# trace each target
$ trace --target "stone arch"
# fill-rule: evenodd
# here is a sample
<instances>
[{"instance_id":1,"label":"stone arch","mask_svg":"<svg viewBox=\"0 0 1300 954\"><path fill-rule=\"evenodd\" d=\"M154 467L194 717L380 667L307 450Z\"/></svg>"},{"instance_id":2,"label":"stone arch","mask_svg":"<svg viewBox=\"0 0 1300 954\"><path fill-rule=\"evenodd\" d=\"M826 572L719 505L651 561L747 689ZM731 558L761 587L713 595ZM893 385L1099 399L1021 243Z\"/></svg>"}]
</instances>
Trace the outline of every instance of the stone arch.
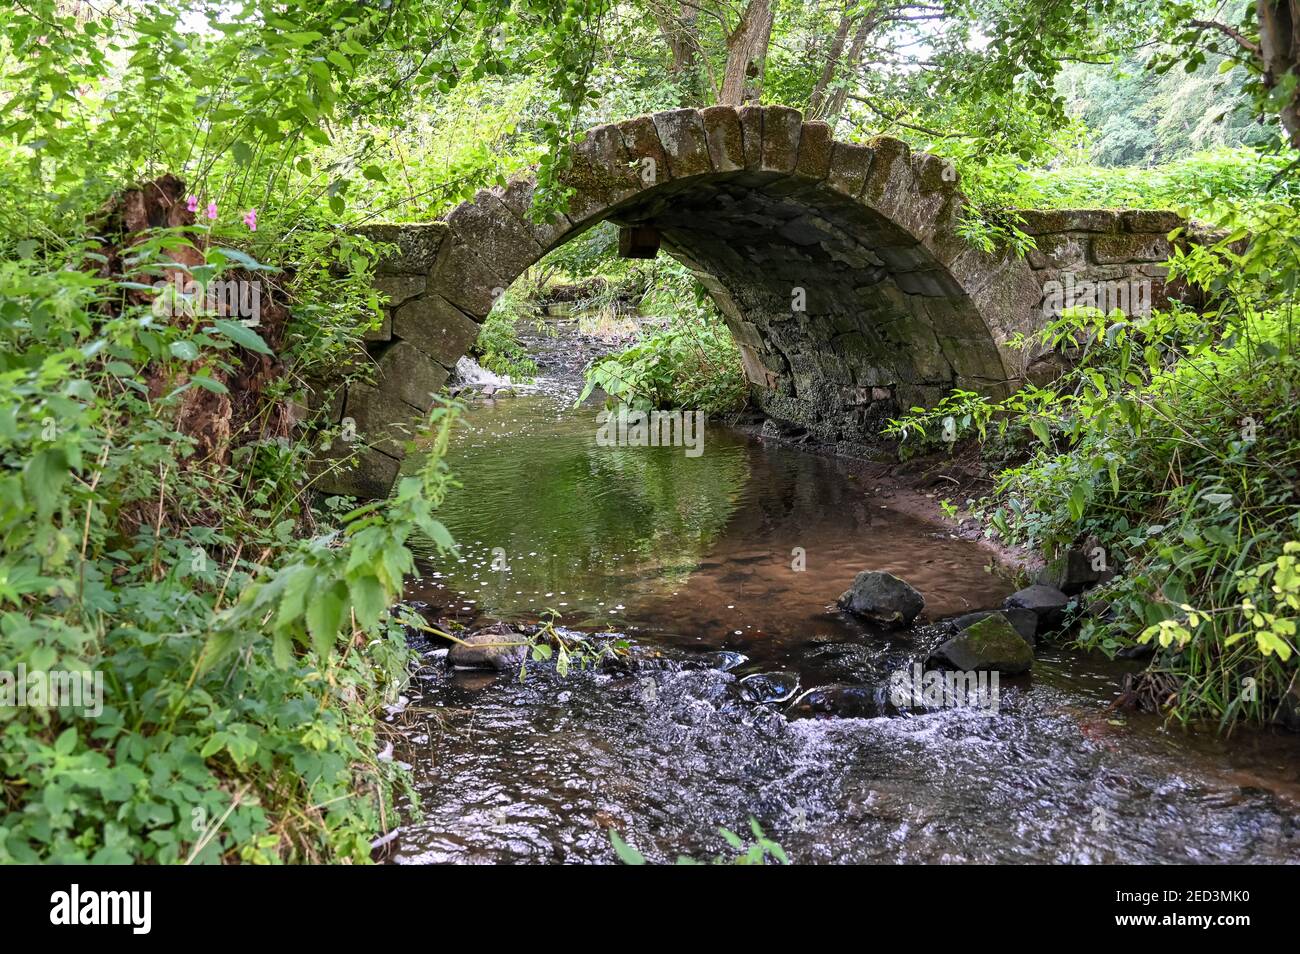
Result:
<instances>
[{"instance_id":1,"label":"stone arch","mask_svg":"<svg viewBox=\"0 0 1300 954\"><path fill-rule=\"evenodd\" d=\"M689 266L715 299L738 344L756 401L769 415L802 426L827 442L865 438L882 419L900 408L932 403L954 386L999 395L1023 376L1023 356L1007 345L1014 335L1031 332L1043 287L1028 263L1011 253L985 254L962 239L956 230L964 201L951 165L889 137L856 143L834 141L828 127L787 107L716 107L667 111L592 128L575 148L562 181L574 190L564 214L543 225L530 219L534 181L523 177L502 188L481 191L436 224L372 227L371 236L398 244L401 253L381 266L378 285L390 298L389 318L371 346L379 377L374 387L353 387L333 413L336 420L349 418L374 452L352 469L335 469L319 483L326 491L381 495L396 476L404 442L401 424L429 406L456 361L473 343L497 296L544 254L606 219L651 239Z\"/></svg>"}]
</instances>

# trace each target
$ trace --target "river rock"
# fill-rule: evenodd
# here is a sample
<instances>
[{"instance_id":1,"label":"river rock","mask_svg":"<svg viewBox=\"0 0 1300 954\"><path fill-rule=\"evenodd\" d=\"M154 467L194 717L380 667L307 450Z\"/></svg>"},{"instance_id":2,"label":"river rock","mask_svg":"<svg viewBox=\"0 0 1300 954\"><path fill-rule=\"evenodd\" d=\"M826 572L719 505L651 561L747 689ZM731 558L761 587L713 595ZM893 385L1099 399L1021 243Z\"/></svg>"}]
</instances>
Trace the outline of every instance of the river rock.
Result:
<instances>
[{"instance_id":1,"label":"river rock","mask_svg":"<svg viewBox=\"0 0 1300 954\"><path fill-rule=\"evenodd\" d=\"M524 661L528 649L526 637L504 625L496 625L467 636L462 642L454 644L447 654L447 666L457 669L494 670L501 672L517 669Z\"/></svg>"},{"instance_id":2,"label":"river rock","mask_svg":"<svg viewBox=\"0 0 1300 954\"><path fill-rule=\"evenodd\" d=\"M725 672L732 670L748 662L749 657L741 653L727 650L719 650L706 653L700 657L706 667Z\"/></svg>"},{"instance_id":3,"label":"river rock","mask_svg":"<svg viewBox=\"0 0 1300 954\"><path fill-rule=\"evenodd\" d=\"M1026 642L1033 647L1039 618L1031 610L1016 608L999 610L985 610L965 614L949 621L957 631L967 630L970 626L991 616L997 615L1005 618Z\"/></svg>"},{"instance_id":4,"label":"river rock","mask_svg":"<svg viewBox=\"0 0 1300 954\"><path fill-rule=\"evenodd\" d=\"M1094 537L1089 539L1080 547L1072 547L1047 563L1038 575L1037 582L1057 589L1068 595L1077 595L1087 588L1113 579L1116 572L1100 560L1105 569L1094 569L1094 553L1100 549Z\"/></svg>"},{"instance_id":5,"label":"river rock","mask_svg":"<svg viewBox=\"0 0 1300 954\"><path fill-rule=\"evenodd\" d=\"M786 714L793 717L834 718L872 718L888 714L892 711L887 704L883 693L878 687L871 685L831 684L810 689L793 702Z\"/></svg>"},{"instance_id":6,"label":"river rock","mask_svg":"<svg viewBox=\"0 0 1300 954\"><path fill-rule=\"evenodd\" d=\"M1043 584L1035 584L1011 595L1003 602L1006 609L1024 609L1032 611L1037 616L1038 624L1036 632L1040 634L1059 625L1062 621L1065 608L1071 601L1070 597L1057 588Z\"/></svg>"},{"instance_id":7,"label":"river rock","mask_svg":"<svg viewBox=\"0 0 1300 954\"><path fill-rule=\"evenodd\" d=\"M1034 656L1030 646L1002 614L994 614L969 626L941 645L930 657L930 662L967 672L983 670L995 670L1004 675L1014 675L1026 672L1031 668Z\"/></svg>"},{"instance_id":8,"label":"river rock","mask_svg":"<svg viewBox=\"0 0 1300 954\"><path fill-rule=\"evenodd\" d=\"M799 688L799 678L797 674L788 672L754 673L741 679L739 685L741 696L745 701L756 704L784 702L794 697Z\"/></svg>"},{"instance_id":9,"label":"river rock","mask_svg":"<svg viewBox=\"0 0 1300 954\"><path fill-rule=\"evenodd\" d=\"M851 613L882 626L896 627L909 625L924 608L925 602L920 593L907 583L889 573L881 571L864 571L857 574L851 587L838 599L839 606Z\"/></svg>"}]
</instances>

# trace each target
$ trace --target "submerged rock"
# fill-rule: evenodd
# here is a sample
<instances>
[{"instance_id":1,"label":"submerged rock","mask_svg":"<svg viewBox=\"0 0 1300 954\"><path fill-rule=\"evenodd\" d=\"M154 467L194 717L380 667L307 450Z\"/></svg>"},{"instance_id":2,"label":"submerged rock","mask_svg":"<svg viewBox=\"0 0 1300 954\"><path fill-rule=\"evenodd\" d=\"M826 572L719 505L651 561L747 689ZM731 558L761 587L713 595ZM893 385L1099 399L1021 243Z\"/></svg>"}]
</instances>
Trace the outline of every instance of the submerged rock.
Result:
<instances>
[{"instance_id":1,"label":"submerged rock","mask_svg":"<svg viewBox=\"0 0 1300 954\"><path fill-rule=\"evenodd\" d=\"M468 636L461 642L453 645L447 655L447 666L458 669L493 670L500 672L515 669L524 661L527 651L527 641L523 635L503 624L497 624Z\"/></svg>"},{"instance_id":2,"label":"submerged rock","mask_svg":"<svg viewBox=\"0 0 1300 954\"><path fill-rule=\"evenodd\" d=\"M925 602L921 594L906 582L884 571L863 571L856 576L852 585L839 599L838 604L848 612L882 626L896 627L909 625L923 610Z\"/></svg>"},{"instance_id":3,"label":"submerged rock","mask_svg":"<svg viewBox=\"0 0 1300 954\"><path fill-rule=\"evenodd\" d=\"M1065 608L1071 601L1070 597L1055 587L1042 584L1035 584L1010 595L1003 604L1006 609L1025 609L1034 613L1038 620L1037 632L1041 634L1047 630L1057 626L1062 622Z\"/></svg>"},{"instance_id":4,"label":"submerged rock","mask_svg":"<svg viewBox=\"0 0 1300 954\"><path fill-rule=\"evenodd\" d=\"M755 673L745 677L739 683L741 696L747 702L759 704L784 702L794 697L800 687L798 674L787 672Z\"/></svg>"},{"instance_id":5,"label":"submerged rock","mask_svg":"<svg viewBox=\"0 0 1300 954\"><path fill-rule=\"evenodd\" d=\"M1038 624L1038 616L1030 610L1019 608L1009 608L1001 610L985 610L964 614L949 621L957 631L962 631L991 616L1003 616L1023 639L1033 647Z\"/></svg>"},{"instance_id":6,"label":"submerged rock","mask_svg":"<svg viewBox=\"0 0 1300 954\"><path fill-rule=\"evenodd\" d=\"M1005 675L1016 675L1027 671L1031 668L1034 656L1030 646L1001 614L995 614L975 623L938 647L930 658L930 662L964 671L995 670Z\"/></svg>"},{"instance_id":7,"label":"submerged rock","mask_svg":"<svg viewBox=\"0 0 1300 954\"><path fill-rule=\"evenodd\" d=\"M810 689L793 702L787 712L790 717L835 718L871 718L889 714L893 711L887 703L883 690L876 686L869 685L831 684Z\"/></svg>"}]
</instances>

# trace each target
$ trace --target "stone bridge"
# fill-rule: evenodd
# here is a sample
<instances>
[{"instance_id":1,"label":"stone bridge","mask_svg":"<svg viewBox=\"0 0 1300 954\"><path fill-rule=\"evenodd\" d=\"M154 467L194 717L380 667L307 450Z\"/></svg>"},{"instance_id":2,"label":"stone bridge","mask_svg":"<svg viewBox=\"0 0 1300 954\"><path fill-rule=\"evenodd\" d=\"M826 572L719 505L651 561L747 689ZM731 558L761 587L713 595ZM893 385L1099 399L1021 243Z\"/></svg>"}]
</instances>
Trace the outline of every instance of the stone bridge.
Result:
<instances>
[{"instance_id":1,"label":"stone bridge","mask_svg":"<svg viewBox=\"0 0 1300 954\"><path fill-rule=\"evenodd\" d=\"M1168 233L1187 223L1168 212L1087 210L1022 213L1038 247L1026 256L977 250L958 233L964 198L950 164L889 137L854 143L833 141L828 127L784 106L670 110L592 129L576 147L563 180L574 192L563 215L544 225L531 221L533 181L525 178L478 194L438 223L368 227L370 237L395 244L401 251L379 265L377 287L389 298L383 326L366 345L375 380L333 395L328 413L363 446L355 462L343 463L355 446L340 442L321 457L320 489L369 497L385 494L398 473L410 423L428 409L502 291L539 258L605 219L620 226L620 253L643 258L662 249L690 267L715 300L737 342L755 402L768 416L805 428L825 442L862 443L898 409L931 404L955 386L1000 396L1023 382L1037 353L1012 347L1013 338L1040 329L1063 290L1066 304L1091 282L1127 291L1158 306L1165 298L1163 263L1172 251Z\"/></svg>"}]
</instances>

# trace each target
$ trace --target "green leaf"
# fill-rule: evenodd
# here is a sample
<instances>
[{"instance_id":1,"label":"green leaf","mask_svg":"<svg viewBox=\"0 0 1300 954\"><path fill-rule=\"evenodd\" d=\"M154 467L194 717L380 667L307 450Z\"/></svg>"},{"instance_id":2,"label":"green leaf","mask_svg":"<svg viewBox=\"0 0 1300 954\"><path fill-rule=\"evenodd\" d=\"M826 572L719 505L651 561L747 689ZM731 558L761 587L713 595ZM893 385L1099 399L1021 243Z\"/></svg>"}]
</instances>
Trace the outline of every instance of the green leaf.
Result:
<instances>
[{"instance_id":1,"label":"green leaf","mask_svg":"<svg viewBox=\"0 0 1300 954\"><path fill-rule=\"evenodd\" d=\"M38 450L23 468L24 486L28 497L36 504L38 515L42 517L48 516L56 509L62 488L70 473L66 454L62 448L51 447Z\"/></svg>"},{"instance_id":2,"label":"green leaf","mask_svg":"<svg viewBox=\"0 0 1300 954\"><path fill-rule=\"evenodd\" d=\"M307 606L306 616L307 626L315 649L322 658L327 657L335 644L347 605L347 589L342 583L336 582L328 589L314 597Z\"/></svg>"},{"instance_id":3,"label":"green leaf","mask_svg":"<svg viewBox=\"0 0 1300 954\"><path fill-rule=\"evenodd\" d=\"M60 734L56 740L54 746L55 752L60 755L70 755L75 748L78 738L78 734L75 727L70 727Z\"/></svg>"},{"instance_id":4,"label":"green leaf","mask_svg":"<svg viewBox=\"0 0 1300 954\"><path fill-rule=\"evenodd\" d=\"M615 852L620 861L627 865L646 865L646 860L642 854L634 848L626 843L615 830L610 829L609 834L611 842Z\"/></svg>"},{"instance_id":5,"label":"green leaf","mask_svg":"<svg viewBox=\"0 0 1300 954\"><path fill-rule=\"evenodd\" d=\"M349 581L349 596L356 614L358 624L364 628L368 628L376 623L387 604L386 594L377 577L368 574Z\"/></svg>"},{"instance_id":6,"label":"green leaf","mask_svg":"<svg viewBox=\"0 0 1300 954\"><path fill-rule=\"evenodd\" d=\"M190 379L192 383L212 393L223 395L228 393L228 390L223 383L205 375L197 375Z\"/></svg>"},{"instance_id":7,"label":"green leaf","mask_svg":"<svg viewBox=\"0 0 1300 954\"><path fill-rule=\"evenodd\" d=\"M238 345L248 350L267 355L274 355L271 350L257 333L247 326L228 319L215 319L212 326L203 330L209 332L216 332L228 338Z\"/></svg>"},{"instance_id":8,"label":"green leaf","mask_svg":"<svg viewBox=\"0 0 1300 954\"><path fill-rule=\"evenodd\" d=\"M169 349L172 355L177 358L186 361L193 361L198 359L199 355L198 349L192 341L188 340L181 340L170 343Z\"/></svg>"}]
</instances>

